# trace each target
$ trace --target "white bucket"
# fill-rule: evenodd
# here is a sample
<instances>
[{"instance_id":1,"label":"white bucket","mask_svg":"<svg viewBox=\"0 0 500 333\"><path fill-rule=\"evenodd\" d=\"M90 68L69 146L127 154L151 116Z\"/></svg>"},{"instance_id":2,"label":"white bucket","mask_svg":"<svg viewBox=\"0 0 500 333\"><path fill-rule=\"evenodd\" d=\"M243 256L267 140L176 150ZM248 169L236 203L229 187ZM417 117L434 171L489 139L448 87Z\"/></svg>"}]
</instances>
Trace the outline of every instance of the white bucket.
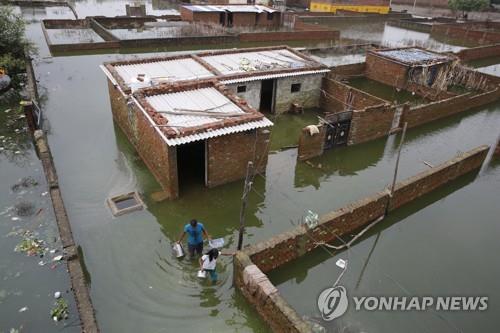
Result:
<instances>
[{"instance_id":1,"label":"white bucket","mask_svg":"<svg viewBox=\"0 0 500 333\"><path fill-rule=\"evenodd\" d=\"M184 256L185 254L183 249L180 243L175 243L172 248L174 255L178 258L180 258Z\"/></svg>"},{"instance_id":2,"label":"white bucket","mask_svg":"<svg viewBox=\"0 0 500 333\"><path fill-rule=\"evenodd\" d=\"M199 270L197 274L198 278L206 278L206 271Z\"/></svg>"}]
</instances>

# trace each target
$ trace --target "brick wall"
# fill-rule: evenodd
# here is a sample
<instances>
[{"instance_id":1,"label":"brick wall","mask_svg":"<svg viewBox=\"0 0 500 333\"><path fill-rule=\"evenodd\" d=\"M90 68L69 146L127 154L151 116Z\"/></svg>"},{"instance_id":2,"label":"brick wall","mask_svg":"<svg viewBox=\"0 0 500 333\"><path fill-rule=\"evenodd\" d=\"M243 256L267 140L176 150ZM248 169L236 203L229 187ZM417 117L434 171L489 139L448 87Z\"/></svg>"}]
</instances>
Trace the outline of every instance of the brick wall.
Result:
<instances>
[{"instance_id":1,"label":"brick wall","mask_svg":"<svg viewBox=\"0 0 500 333\"><path fill-rule=\"evenodd\" d=\"M441 36L445 36L449 38L473 42L481 45L486 44L500 43L500 32L488 31L484 29L488 29L487 25L475 23L456 23L454 24L449 24L433 25L431 32L431 37L438 38Z\"/></svg>"},{"instance_id":2,"label":"brick wall","mask_svg":"<svg viewBox=\"0 0 500 333\"><path fill-rule=\"evenodd\" d=\"M199 22L209 23L214 24L220 24L220 13L216 12L193 12L192 15L192 21ZM181 12L181 18L182 16L182 10Z\"/></svg>"},{"instance_id":3,"label":"brick wall","mask_svg":"<svg viewBox=\"0 0 500 333\"><path fill-rule=\"evenodd\" d=\"M311 136L310 132L307 128L303 128L301 132L299 137L298 150L298 159L301 161L309 159L323 154L324 146L326 135L326 127L318 124L319 133Z\"/></svg>"},{"instance_id":4,"label":"brick wall","mask_svg":"<svg viewBox=\"0 0 500 333\"><path fill-rule=\"evenodd\" d=\"M257 14L255 13L233 13L233 26L255 26L256 24L257 18Z\"/></svg>"},{"instance_id":5,"label":"brick wall","mask_svg":"<svg viewBox=\"0 0 500 333\"><path fill-rule=\"evenodd\" d=\"M464 174L468 173L480 167L485 159L489 149L487 145L484 145L462 154L440 165L425 171L398 183L390 203L389 210L394 210L428 193L429 193Z\"/></svg>"},{"instance_id":6,"label":"brick wall","mask_svg":"<svg viewBox=\"0 0 500 333\"><path fill-rule=\"evenodd\" d=\"M407 122L409 128L414 127L442 118L466 111L476 107L488 104L497 100L500 98L500 90L498 87L491 91L476 95L470 93L442 100L419 106L413 107L404 111L401 118L401 123Z\"/></svg>"},{"instance_id":7,"label":"brick wall","mask_svg":"<svg viewBox=\"0 0 500 333\"><path fill-rule=\"evenodd\" d=\"M244 248L244 252L250 257L251 261L265 273L278 267L311 251L318 246L315 242L332 242L339 236L350 234L361 228L385 214L387 207L390 211L396 209L429 193L455 179L470 172L480 168L490 147L483 145L416 175L396 184L394 196L391 200L388 191L379 192L319 217L318 225L312 228L302 225L296 227L286 232L273 237L266 241Z\"/></svg>"},{"instance_id":8,"label":"brick wall","mask_svg":"<svg viewBox=\"0 0 500 333\"><path fill-rule=\"evenodd\" d=\"M465 62L467 61L486 58L496 57L500 56L500 44L493 45L483 46L478 47L470 48L465 49L458 52L456 54L460 59Z\"/></svg>"},{"instance_id":9,"label":"brick wall","mask_svg":"<svg viewBox=\"0 0 500 333\"><path fill-rule=\"evenodd\" d=\"M267 129L258 129L258 130L239 133L218 137L208 139L207 150L208 159L207 168L207 186L212 187L227 183L244 178L246 174L247 166L248 161L254 161L254 167L260 172L265 172L267 163L270 131ZM255 154L253 146L256 148Z\"/></svg>"},{"instance_id":10,"label":"brick wall","mask_svg":"<svg viewBox=\"0 0 500 333\"><path fill-rule=\"evenodd\" d=\"M113 118L126 135L131 144L136 148L136 150L150 171L165 191L169 199L178 198L177 160L175 147L168 147L167 145L152 126L141 111L134 106L127 108L127 100L113 84L108 79L108 88L110 96Z\"/></svg>"},{"instance_id":11,"label":"brick wall","mask_svg":"<svg viewBox=\"0 0 500 333\"><path fill-rule=\"evenodd\" d=\"M262 32L240 33L239 38L241 42L258 42L271 41L312 40L337 41L340 37L340 33L337 31L329 31L321 30L315 29L317 30L297 31L280 31Z\"/></svg>"},{"instance_id":12,"label":"brick wall","mask_svg":"<svg viewBox=\"0 0 500 333\"><path fill-rule=\"evenodd\" d=\"M481 146L396 184L394 195L391 200L388 191L380 192L322 216L316 226L310 228L305 225L300 225L286 232L273 237L263 242L244 248L243 252L238 252L234 258L234 278L235 284L245 297L254 307L275 332L311 332L311 328L283 299L264 273L265 273L306 254L319 246L317 242L332 242L339 236L350 235L375 220L385 215L386 211L397 209L403 205L423 196L459 177L480 168L486 157L488 150L488 146Z\"/></svg>"},{"instance_id":13,"label":"brick wall","mask_svg":"<svg viewBox=\"0 0 500 333\"><path fill-rule=\"evenodd\" d=\"M323 92L320 103L322 109L326 112L333 112L344 111L345 104L348 100L349 95L353 96L351 102L353 109L360 110L369 107L379 106L381 105L388 104L388 102L353 87L351 87L343 83L324 77L322 87Z\"/></svg>"},{"instance_id":14,"label":"brick wall","mask_svg":"<svg viewBox=\"0 0 500 333\"><path fill-rule=\"evenodd\" d=\"M383 106L367 108L363 110L355 110L352 115L351 125L348 142L349 145L370 141L388 135L391 129L395 111L397 109L393 106L385 105Z\"/></svg>"},{"instance_id":15,"label":"brick wall","mask_svg":"<svg viewBox=\"0 0 500 333\"><path fill-rule=\"evenodd\" d=\"M448 0L419 0L418 5L418 6L423 7L433 7L448 8ZM411 5L412 7L414 4L414 0L393 0L393 4Z\"/></svg>"},{"instance_id":16,"label":"brick wall","mask_svg":"<svg viewBox=\"0 0 500 333\"><path fill-rule=\"evenodd\" d=\"M257 25L260 26L272 26L277 27L280 25L281 21L281 13L279 12L274 12L271 20L268 19L268 15L264 12L257 15Z\"/></svg>"},{"instance_id":17,"label":"brick wall","mask_svg":"<svg viewBox=\"0 0 500 333\"><path fill-rule=\"evenodd\" d=\"M297 103L305 108L319 107L322 81L324 75L322 72L321 74L303 75L277 79L275 97L275 108L274 112L278 114L288 112L292 103ZM301 83L300 91L296 92L291 92L291 85L297 83Z\"/></svg>"},{"instance_id":18,"label":"brick wall","mask_svg":"<svg viewBox=\"0 0 500 333\"><path fill-rule=\"evenodd\" d=\"M256 265L252 263L249 257L244 252L238 252L234 257L233 262L235 275L234 280L236 286L242 292L243 296L247 299L270 326L273 332L294 333L308 333L312 332L311 328L281 296L276 288L262 271Z\"/></svg>"},{"instance_id":19,"label":"brick wall","mask_svg":"<svg viewBox=\"0 0 500 333\"><path fill-rule=\"evenodd\" d=\"M329 77L336 78L349 78L361 76L364 76L366 71L366 62L361 62L363 63L357 63L345 65L337 66L333 67L331 71L328 75Z\"/></svg>"},{"instance_id":20,"label":"brick wall","mask_svg":"<svg viewBox=\"0 0 500 333\"><path fill-rule=\"evenodd\" d=\"M407 80L407 76L408 66L396 62L390 61L387 59L376 55L370 52L367 52L366 61L366 76L371 79L384 83L391 86L400 88L404 88Z\"/></svg>"}]
</instances>

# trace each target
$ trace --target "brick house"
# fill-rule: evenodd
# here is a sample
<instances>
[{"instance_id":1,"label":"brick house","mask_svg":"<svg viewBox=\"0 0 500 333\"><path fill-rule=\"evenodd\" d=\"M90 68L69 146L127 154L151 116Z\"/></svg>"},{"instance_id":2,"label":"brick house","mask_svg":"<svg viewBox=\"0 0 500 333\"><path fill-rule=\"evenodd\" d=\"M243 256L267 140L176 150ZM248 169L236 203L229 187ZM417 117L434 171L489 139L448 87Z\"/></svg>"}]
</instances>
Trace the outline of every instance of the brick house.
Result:
<instances>
[{"instance_id":1,"label":"brick house","mask_svg":"<svg viewBox=\"0 0 500 333\"><path fill-rule=\"evenodd\" d=\"M455 59L448 55L434 52L416 47L409 47L405 48L381 49L367 51L366 60L366 77L400 89L406 88L410 81L418 81L419 77L426 72L429 77L427 82L430 86L441 68L450 64Z\"/></svg>"},{"instance_id":2,"label":"brick house","mask_svg":"<svg viewBox=\"0 0 500 333\"><path fill-rule=\"evenodd\" d=\"M318 95L315 104L319 104L319 93L323 74L329 71L325 67L286 47L275 47L244 50L226 50L171 57L162 57L107 63L101 66L107 77L113 116L115 120L170 198L177 198L184 182L197 180L209 188L244 178L248 161L253 161L257 170L262 173L266 168L271 122L253 106L257 105L262 109L266 107L285 110L291 103L303 100L310 104L312 92Z\"/></svg>"},{"instance_id":3,"label":"brick house","mask_svg":"<svg viewBox=\"0 0 500 333\"><path fill-rule=\"evenodd\" d=\"M182 5L180 11L182 20L193 22L200 22L212 24L218 24L229 27L237 27L246 26L251 27L255 26L262 27L279 27L281 24L281 13L274 9L260 5Z\"/></svg>"}]
</instances>

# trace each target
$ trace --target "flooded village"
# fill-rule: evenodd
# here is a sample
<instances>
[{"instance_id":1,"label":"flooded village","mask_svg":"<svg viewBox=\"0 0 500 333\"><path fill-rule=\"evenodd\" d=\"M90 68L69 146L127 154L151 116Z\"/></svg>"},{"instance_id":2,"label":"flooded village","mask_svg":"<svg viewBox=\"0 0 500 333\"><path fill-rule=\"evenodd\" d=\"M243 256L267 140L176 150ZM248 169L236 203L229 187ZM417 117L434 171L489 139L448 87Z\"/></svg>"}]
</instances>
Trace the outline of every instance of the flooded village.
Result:
<instances>
[{"instance_id":1,"label":"flooded village","mask_svg":"<svg viewBox=\"0 0 500 333\"><path fill-rule=\"evenodd\" d=\"M58 1L2 0L0 12L0 332L491 332L498 326L500 269L494 257L499 250L500 146L500 13L496 3L476 1L472 8L453 0L358 0L354 1L312 0L265 1L211 0L184 2L160 0L80 0Z\"/></svg>"}]
</instances>

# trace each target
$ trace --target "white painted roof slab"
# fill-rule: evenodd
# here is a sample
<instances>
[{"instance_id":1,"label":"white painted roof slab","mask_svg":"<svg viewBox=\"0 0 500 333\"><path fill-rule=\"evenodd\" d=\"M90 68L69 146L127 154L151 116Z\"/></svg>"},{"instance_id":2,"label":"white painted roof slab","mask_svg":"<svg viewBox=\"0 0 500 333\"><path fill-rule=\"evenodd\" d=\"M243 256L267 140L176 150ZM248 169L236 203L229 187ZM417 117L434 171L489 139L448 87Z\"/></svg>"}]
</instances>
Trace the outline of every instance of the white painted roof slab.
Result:
<instances>
[{"instance_id":1,"label":"white painted roof slab","mask_svg":"<svg viewBox=\"0 0 500 333\"><path fill-rule=\"evenodd\" d=\"M136 82L136 79L139 74L145 74L150 80L170 81L172 82L184 80L198 79L214 77L214 74L196 61L191 58L187 58L183 59L177 59L152 62L147 62L123 65L115 65L114 68L129 88L132 83Z\"/></svg>"},{"instance_id":2,"label":"white painted roof slab","mask_svg":"<svg viewBox=\"0 0 500 333\"><path fill-rule=\"evenodd\" d=\"M224 54L199 56L204 60L219 71L224 75L232 74L245 73L256 71L268 71L286 69L298 69L310 66L307 60L298 56L286 49L279 49L277 50L268 50L249 52L244 52Z\"/></svg>"}]
</instances>

